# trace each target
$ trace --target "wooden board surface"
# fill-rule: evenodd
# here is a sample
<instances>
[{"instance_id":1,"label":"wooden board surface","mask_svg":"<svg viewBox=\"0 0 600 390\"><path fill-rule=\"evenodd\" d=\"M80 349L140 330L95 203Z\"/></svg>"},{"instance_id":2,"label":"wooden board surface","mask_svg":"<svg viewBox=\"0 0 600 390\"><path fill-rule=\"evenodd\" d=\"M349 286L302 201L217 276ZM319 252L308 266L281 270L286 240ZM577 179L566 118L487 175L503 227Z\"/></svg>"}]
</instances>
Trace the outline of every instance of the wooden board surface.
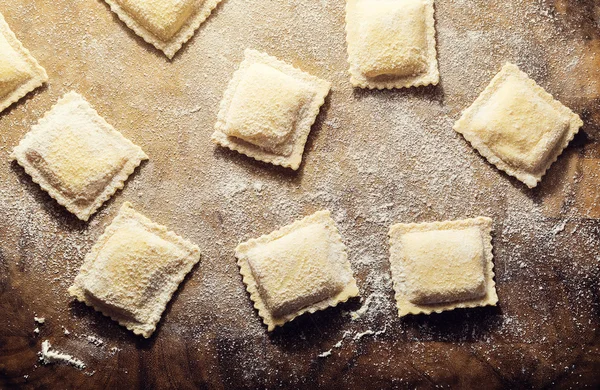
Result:
<instances>
[{"instance_id":1,"label":"wooden board surface","mask_svg":"<svg viewBox=\"0 0 600 390\"><path fill-rule=\"evenodd\" d=\"M450 386L467 388L600 387L600 275L598 177L600 170L600 9L593 0L513 0L495 3L485 0L436 0L436 22L441 81L440 86L398 91L361 91L350 87L346 58L343 0L226 0L171 62L129 30L102 1L0 0L0 10L18 37L48 71L50 82L0 115L0 388L335 388L366 389ZM147 216L201 246L203 257L169 303L154 337L144 340L68 296L67 291L89 249L126 200ZM62 94L76 89L117 129L145 150L151 159L136 170L126 185L87 224L77 220L40 189L9 157L12 148ZM240 277L232 251L238 242L270 232L318 209L330 209L342 233L363 299L298 319L269 335L253 308ZM224 89L247 47L265 51L333 83L333 89L309 137L303 164L297 173L272 167L216 147L209 140ZM478 214L494 218L494 250L499 306L397 319L389 273L386 233L390 224L474 217ZM581 115L586 124L537 189L531 190L487 164L451 126L506 61L514 62L563 103ZM40 366L36 357L44 339L88 364L84 372L68 366ZM34 324L34 315L47 318L44 325ZM317 356L331 349L330 357Z\"/></svg>"}]
</instances>

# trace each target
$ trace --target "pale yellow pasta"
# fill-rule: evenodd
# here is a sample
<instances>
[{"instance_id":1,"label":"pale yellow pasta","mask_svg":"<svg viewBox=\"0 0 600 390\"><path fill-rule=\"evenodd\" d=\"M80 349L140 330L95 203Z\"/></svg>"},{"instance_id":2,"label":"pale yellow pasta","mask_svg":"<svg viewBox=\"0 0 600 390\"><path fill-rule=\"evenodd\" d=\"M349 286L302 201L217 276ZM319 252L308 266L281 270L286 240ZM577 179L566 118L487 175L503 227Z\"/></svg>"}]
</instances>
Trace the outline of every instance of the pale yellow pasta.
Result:
<instances>
[{"instance_id":1,"label":"pale yellow pasta","mask_svg":"<svg viewBox=\"0 0 600 390\"><path fill-rule=\"evenodd\" d=\"M328 211L320 211L290 225L284 227L268 235L242 243L236 249L236 255L242 276L255 307L270 331L306 312L312 312L336 305L358 295L358 289L347 258L346 248Z\"/></svg>"},{"instance_id":2,"label":"pale yellow pasta","mask_svg":"<svg viewBox=\"0 0 600 390\"><path fill-rule=\"evenodd\" d=\"M354 86L365 88L399 88L437 84L439 80L435 43L434 9L433 0L346 0L346 28L351 81Z\"/></svg>"},{"instance_id":3,"label":"pale yellow pasta","mask_svg":"<svg viewBox=\"0 0 600 390\"><path fill-rule=\"evenodd\" d=\"M460 308L495 305L498 300L495 289L491 235L492 222L490 218L479 217L474 219L416 224L395 224L390 229L390 263L399 316L422 313L427 314Z\"/></svg>"},{"instance_id":4,"label":"pale yellow pasta","mask_svg":"<svg viewBox=\"0 0 600 390\"><path fill-rule=\"evenodd\" d=\"M21 43L10 29L2 14L0 14L0 112L19 100L30 92L44 84L48 79L45 69L40 66L36 60L30 53Z\"/></svg>"},{"instance_id":5,"label":"pale yellow pasta","mask_svg":"<svg viewBox=\"0 0 600 390\"><path fill-rule=\"evenodd\" d=\"M191 37L204 21L209 17L213 10L222 0L105 0L110 6L112 11L130 28L144 40L163 52L168 58L172 58Z\"/></svg>"},{"instance_id":6,"label":"pale yellow pasta","mask_svg":"<svg viewBox=\"0 0 600 390\"><path fill-rule=\"evenodd\" d=\"M488 161L507 173L515 177L530 187L535 187L550 166L559 156L583 124L579 116L556 100L513 64L506 64L472 105L467 109L456 123L454 129L465 137Z\"/></svg>"},{"instance_id":7,"label":"pale yellow pasta","mask_svg":"<svg viewBox=\"0 0 600 390\"><path fill-rule=\"evenodd\" d=\"M212 137L212 141L221 146L226 147L258 160L296 170L300 167L306 141L326 96L330 89L330 83L299 70L269 55L253 50L245 50L245 58L231 80L223 97Z\"/></svg>"},{"instance_id":8,"label":"pale yellow pasta","mask_svg":"<svg viewBox=\"0 0 600 390\"><path fill-rule=\"evenodd\" d=\"M200 259L199 248L135 211L130 203L126 202L121 208L117 216L104 232L85 259L80 271L69 291L72 296L110 317L135 333L147 338L153 333L166 305L185 276Z\"/></svg>"},{"instance_id":9,"label":"pale yellow pasta","mask_svg":"<svg viewBox=\"0 0 600 390\"><path fill-rule=\"evenodd\" d=\"M31 130L14 149L12 156L38 184L62 205L82 220L86 220L107 200L119 189L123 188L124 183L137 166L148 157L140 148L125 138L102 118L97 113L82 96L71 91L58 101Z\"/></svg>"}]
</instances>

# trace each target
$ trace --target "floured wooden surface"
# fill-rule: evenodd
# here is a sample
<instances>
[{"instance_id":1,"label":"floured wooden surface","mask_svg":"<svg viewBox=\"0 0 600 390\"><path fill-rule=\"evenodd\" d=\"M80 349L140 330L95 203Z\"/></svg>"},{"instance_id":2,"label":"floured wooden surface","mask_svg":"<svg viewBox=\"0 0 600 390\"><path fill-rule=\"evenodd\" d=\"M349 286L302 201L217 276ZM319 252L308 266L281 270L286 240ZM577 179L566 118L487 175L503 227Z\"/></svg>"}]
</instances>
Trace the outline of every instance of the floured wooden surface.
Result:
<instances>
[{"instance_id":1,"label":"floured wooden surface","mask_svg":"<svg viewBox=\"0 0 600 390\"><path fill-rule=\"evenodd\" d=\"M349 80L344 28L344 1L325 0L225 0L171 62L119 22L103 1L0 1L0 10L17 36L49 73L49 83L0 115L0 313L0 374L0 387L14 385L101 388L120 386L242 388L320 387L377 388L447 385L477 386L484 379L490 388L599 385L600 353L599 177L600 169L600 8L591 0L436 1L437 48L441 80L439 86L389 92L353 90ZM70 298L67 292L87 252L125 201L131 201L141 213L200 245L204 260L188 276L170 302L152 339L142 340L107 318ZM79 221L40 189L9 157L10 151L60 96L72 89L82 93L102 116L150 157L88 223ZM267 233L321 209L330 209L343 237L365 306L356 301L300 318L269 335L254 309L235 264L234 249L238 243ZM309 73L332 82L333 88L309 137L299 172L275 168L215 146L210 139L224 89L248 47L269 53ZM390 224L465 218L484 215L494 219L494 258L499 306L398 319L389 275L387 233ZM461 110L469 106L506 61L513 62L556 98L582 116L585 126L534 191L487 164L452 127ZM38 366L37 354L46 338L58 351L67 351L87 364L83 373L68 366ZM35 325L34 316L47 318L44 325Z\"/></svg>"}]
</instances>

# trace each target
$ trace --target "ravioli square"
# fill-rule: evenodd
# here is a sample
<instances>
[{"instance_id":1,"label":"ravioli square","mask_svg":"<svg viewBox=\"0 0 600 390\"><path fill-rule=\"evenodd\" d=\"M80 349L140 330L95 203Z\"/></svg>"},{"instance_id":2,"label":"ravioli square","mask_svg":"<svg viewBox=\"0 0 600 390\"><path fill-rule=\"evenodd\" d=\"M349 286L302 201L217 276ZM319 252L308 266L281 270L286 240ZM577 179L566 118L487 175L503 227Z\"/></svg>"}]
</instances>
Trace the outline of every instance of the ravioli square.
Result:
<instances>
[{"instance_id":1,"label":"ravioli square","mask_svg":"<svg viewBox=\"0 0 600 390\"><path fill-rule=\"evenodd\" d=\"M427 314L460 308L495 305L498 300L495 288L491 239L492 219L484 217L479 217L474 219L416 224L398 224L391 226L389 233L390 241L390 263L399 316L422 313Z\"/></svg>"},{"instance_id":2,"label":"ravioli square","mask_svg":"<svg viewBox=\"0 0 600 390\"><path fill-rule=\"evenodd\" d=\"M312 126L331 87L330 83L299 70L269 55L248 48L245 52L245 58L231 80L221 103L215 130L212 136L212 141L219 145L239 152L257 160L297 170L301 163L305 145Z\"/></svg>"},{"instance_id":3,"label":"ravioli square","mask_svg":"<svg viewBox=\"0 0 600 390\"><path fill-rule=\"evenodd\" d=\"M530 188L537 186L545 173L567 146L583 124L579 116L556 100L515 65L507 63L470 107L464 111L461 117L454 125L454 130L462 134L481 155L498 168L515 177Z\"/></svg>"},{"instance_id":4,"label":"ravioli square","mask_svg":"<svg viewBox=\"0 0 600 390\"><path fill-rule=\"evenodd\" d=\"M6 22L2 14L0 12L0 113L35 89L43 85L48 79L45 69L41 67L37 61L15 36Z\"/></svg>"},{"instance_id":5,"label":"ravioli square","mask_svg":"<svg viewBox=\"0 0 600 390\"><path fill-rule=\"evenodd\" d=\"M439 80L435 35L434 0L346 0L346 35L348 47L348 59L350 66L351 83L356 87L381 89L404 88L437 84Z\"/></svg>"},{"instance_id":6,"label":"ravioli square","mask_svg":"<svg viewBox=\"0 0 600 390\"><path fill-rule=\"evenodd\" d=\"M119 189L123 188L124 183L139 164L148 157L140 148L125 138L102 118L98 114L83 97L75 92L69 92L60 99L29 132L12 152L12 156L39 185L53 198L81 220L87 221L92 214Z\"/></svg>"},{"instance_id":7,"label":"ravioli square","mask_svg":"<svg viewBox=\"0 0 600 390\"><path fill-rule=\"evenodd\" d=\"M270 234L237 245L235 253L242 277L255 307L270 331L307 312L313 313L346 301L352 297L358 296L359 292L348 261L346 248L329 211L320 211Z\"/></svg>"},{"instance_id":8,"label":"ravioli square","mask_svg":"<svg viewBox=\"0 0 600 390\"><path fill-rule=\"evenodd\" d=\"M136 334L148 338L154 332L166 306L182 281L200 259L199 247L170 231L164 226L155 223L135 210L129 202L125 202L117 215L86 256L79 273L68 291L71 296L101 312Z\"/></svg>"},{"instance_id":9,"label":"ravioli square","mask_svg":"<svg viewBox=\"0 0 600 390\"><path fill-rule=\"evenodd\" d=\"M222 0L105 0L109 5L112 11L131 29L139 36L147 42L163 52L170 60L182 46L193 36L195 32Z\"/></svg>"}]
</instances>

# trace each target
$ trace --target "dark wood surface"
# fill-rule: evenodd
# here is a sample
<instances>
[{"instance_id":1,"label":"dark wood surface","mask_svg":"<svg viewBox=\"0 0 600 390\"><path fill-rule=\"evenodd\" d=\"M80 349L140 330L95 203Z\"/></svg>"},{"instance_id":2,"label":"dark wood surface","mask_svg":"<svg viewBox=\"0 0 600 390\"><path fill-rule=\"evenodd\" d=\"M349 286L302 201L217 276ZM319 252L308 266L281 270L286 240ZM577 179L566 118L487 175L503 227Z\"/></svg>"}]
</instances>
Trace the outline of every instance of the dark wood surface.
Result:
<instances>
[{"instance_id":1,"label":"dark wood surface","mask_svg":"<svg viewBox=\"0 0 600 390\"><path fill-rule=\"evenodd\" d=\"M0 0L0 10L19 38L49 72L50 82L0 115L0 388L196 388L219 389L291 388L358 389L418 388L596 388L600 386L600 234L598 192L600 165L600 7L592 0L436 1L436 21L441 80L440 86L398 91L353 91L347 73L343 0L227 0L171 62L128 30L102 1ZM167 308L155 334L146 341L84 305L74 302L66 293L87 252L126 199L155 222L163 224L200 246L204 257L183 282ZM106 120L148 153L150 160L137 169L125 186L87 223L78 221L40 189L8 156L15 145L53 103L72 88L83 94ZM238 242L264 234L322 208L329 208L342 232L363 299L303 317L267 334L245 291L232 252ZM213 146L209 140L222 94L246 47L266 51L333 83L333 89L311 133L302 166L297 174L269 166ZM398 319L390 284L386 233L390 224L471 217L484 214L494 219L494 256L499 306ZM513 61L558 99L581 115L586 125L537 188L532 191L490 166L450 127L506 61ZM40 366L36 358L43 340L87 363L84 371L61 365ZM354 321L351 315L371 296L369 309ZM47 318L45 325L35 325L34 315ZM384 333L357 338L365 330ZM89 336L102 340L100 347L89 342ZM317 357L332 347L331 356Z\"/></svg>"}]
</instances>

